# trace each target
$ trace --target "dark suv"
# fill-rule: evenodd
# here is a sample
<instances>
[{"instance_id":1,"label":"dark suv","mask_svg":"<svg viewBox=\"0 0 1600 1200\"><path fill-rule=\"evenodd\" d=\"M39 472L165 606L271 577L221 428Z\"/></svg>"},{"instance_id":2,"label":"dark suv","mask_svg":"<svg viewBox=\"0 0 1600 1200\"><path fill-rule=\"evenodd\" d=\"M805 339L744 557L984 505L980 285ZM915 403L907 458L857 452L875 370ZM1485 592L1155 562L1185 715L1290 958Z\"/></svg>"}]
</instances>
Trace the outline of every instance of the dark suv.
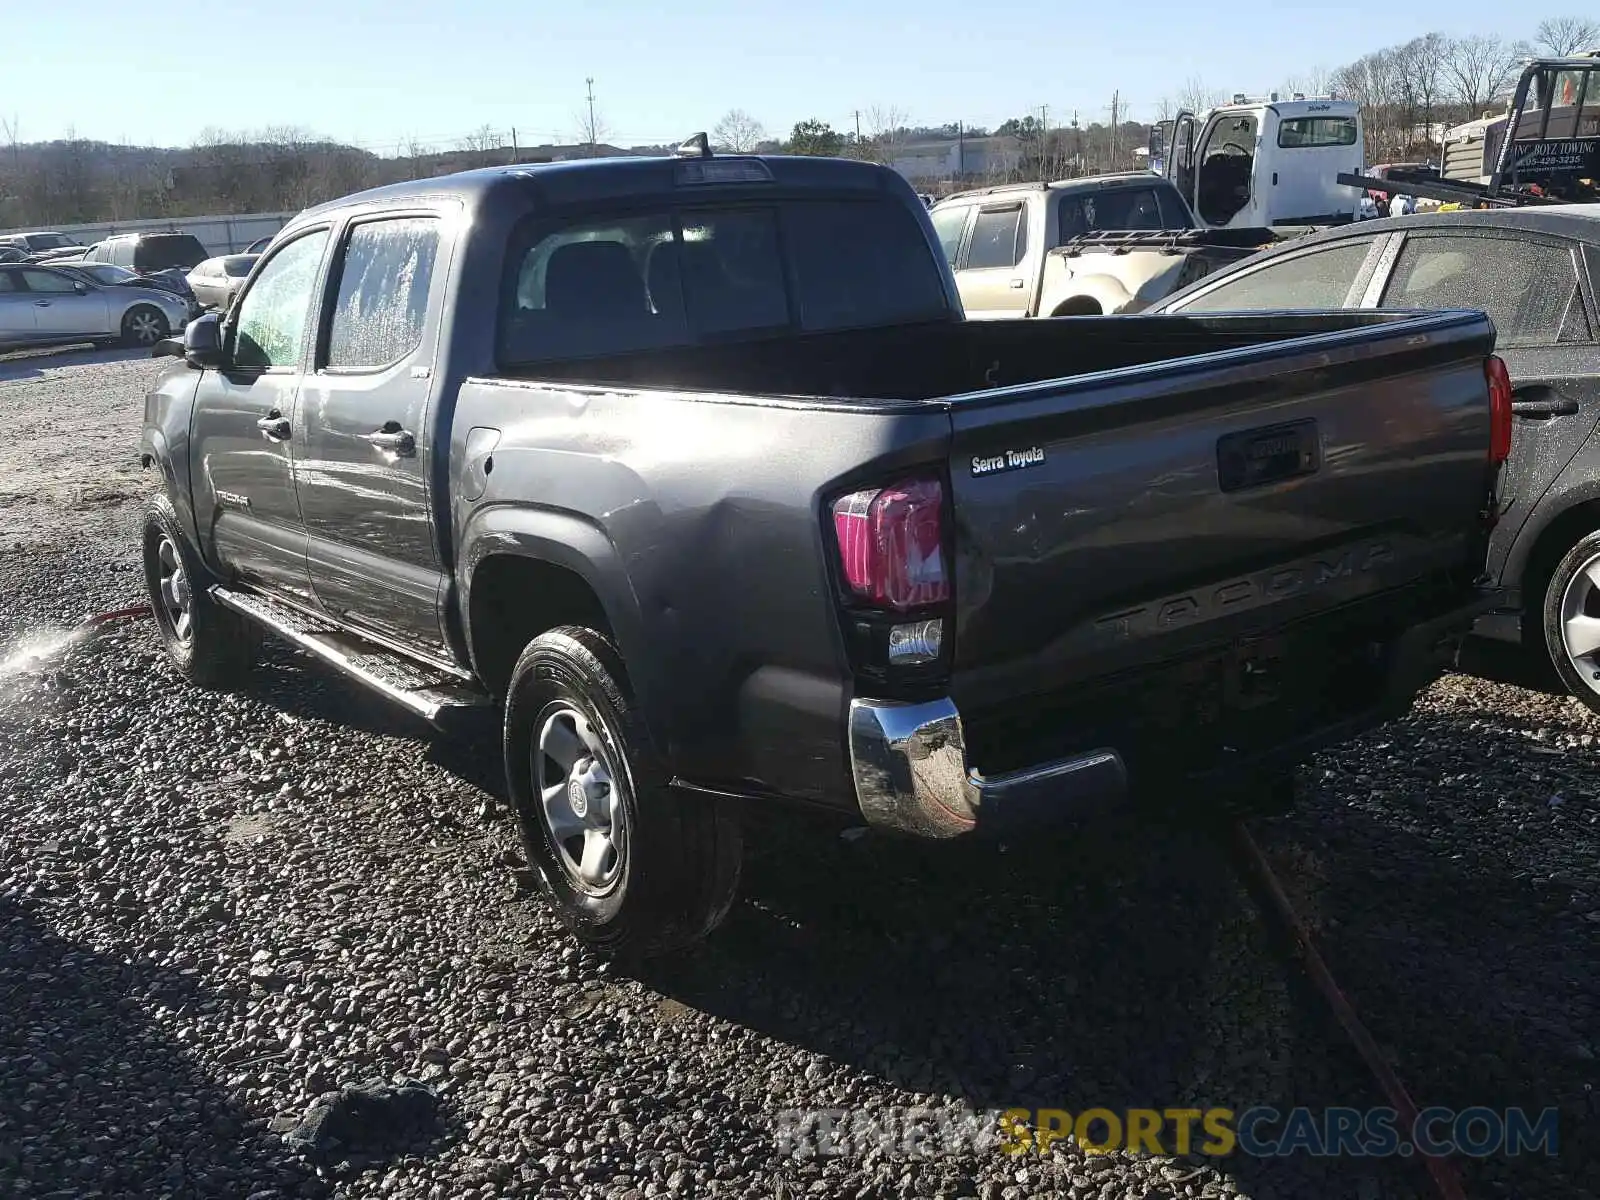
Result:
<instances>
[{"instance_id":1,"label":"dark suv","mask_svg":"<svg viewBox=\"0 0 1600 1200\"><path fill-rule=\"evenodd\" d=\"M211 256L205 246L191 234L175 232L118 235L97 243L84 255L83 261L112 263L144 275L174 268L186 272Z\"/></svg>"}]
</instances>

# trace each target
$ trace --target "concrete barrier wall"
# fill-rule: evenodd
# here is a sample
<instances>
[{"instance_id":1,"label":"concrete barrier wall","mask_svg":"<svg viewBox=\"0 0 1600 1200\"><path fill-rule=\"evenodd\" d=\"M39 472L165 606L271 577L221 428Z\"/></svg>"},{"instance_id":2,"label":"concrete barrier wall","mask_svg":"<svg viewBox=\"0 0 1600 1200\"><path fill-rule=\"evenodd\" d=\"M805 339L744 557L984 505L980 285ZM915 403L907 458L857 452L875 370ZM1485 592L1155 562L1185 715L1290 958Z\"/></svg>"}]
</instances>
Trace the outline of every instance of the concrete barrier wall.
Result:
<instances>
[{"instance_id":1,"label":"concrete barrier wall","mask_svg":"<svg viewBox=\"0 0 1600 1200\"><path fill-rule=\"evenodd\" d=\"M176 230L193 234L215 255L239 252L255 240L275 233L297 214L291 212L128 220L94 224L49 226L51 230L60 232L86 245L117 234ZM4 229L0 233L19 233L36 231L43 227Z\"/></svg>"}]
</instances>

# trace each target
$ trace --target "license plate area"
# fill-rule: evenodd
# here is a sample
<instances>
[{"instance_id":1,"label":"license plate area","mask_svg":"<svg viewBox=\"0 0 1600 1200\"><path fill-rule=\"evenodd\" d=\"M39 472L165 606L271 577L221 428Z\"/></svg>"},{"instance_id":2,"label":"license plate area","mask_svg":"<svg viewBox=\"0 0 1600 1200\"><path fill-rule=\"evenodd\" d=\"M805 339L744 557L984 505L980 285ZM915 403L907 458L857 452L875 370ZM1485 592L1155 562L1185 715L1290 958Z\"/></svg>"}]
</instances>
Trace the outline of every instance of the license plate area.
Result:
<instances>
[{"instance_id":1,"label":"license plate area","mask_svg":"<svg viewBox=\"0 0 1600 1200\"><path fill-rule=\"evenodd\" d=\"M1219 485L1224 493L1240 491L1311 474L1321 466L1320 439L1316 419L1305 420L1241 431L1223 436L1217 442L1217 462Z\"/></svg>"}]
</instances>

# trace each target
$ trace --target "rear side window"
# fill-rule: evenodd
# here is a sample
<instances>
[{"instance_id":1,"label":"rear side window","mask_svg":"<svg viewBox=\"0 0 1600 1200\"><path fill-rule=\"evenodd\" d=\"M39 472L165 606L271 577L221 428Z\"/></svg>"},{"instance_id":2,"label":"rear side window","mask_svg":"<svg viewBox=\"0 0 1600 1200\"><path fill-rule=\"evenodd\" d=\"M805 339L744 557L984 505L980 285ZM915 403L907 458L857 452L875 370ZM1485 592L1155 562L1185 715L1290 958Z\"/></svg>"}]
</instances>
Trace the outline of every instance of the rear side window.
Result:
<instances>
[{"instance_id":1,"label":"rear side window","mask_svg":"<svg viewBox=\"0 0 1600 1200\"><path fill-rule=\"evenodd\" d=\"M1564 245L1490 237L1412 236L1406 241L1382 300L1383 307L1431 309L1482 309L1496 325L1497 345L1552 345L1561 339L1563 320L1574 307L1581 314L1577 277L1571 251Z\"/></svg>"},{"instance_id":2,"label":"rear side window","mask_svg":"<svg viewBox=\"0 0 1600 1200\"><path fill-rule=\"evenodd\" d=\"M527 363L686 345L771 331L817 331L944 318L950 314L939 271L920 224L896 203L873 201L797 201L785 204L714 207L526 226L511 238L498 329L501 362Z\"/></svg>"},{"instance_id":3,"label":"rear side window","mask_svg":"<svg viewBox=\"0 0 1600 1200\"><path fill-rule=\"evenodd\" d=\"M420 345L439 242L438 222L431 218L407 218L366 222L355 226L349 235L340 270L338 296L331 323L326 366L338 368L376 368L395 363ZM239 264L241 273L248 272L249 262Z\"/></svg>"},{"instance_id":4,"label":"rear side window","mask_svg":"<svg viewBox=\"0 0 1600 1200\"><path fill-rule=\"evenodd\" d=\"M1285 148L1302 148L1352 146L1357 142L1357 124L1354 119L1341 117L1310 117L1283 120L1279 125L1278 146Z\"/></svg>"},{"instance_id":5,"label":"rear side window","mask_svg":"<svg viewBox=\"0 0 1600 1200\"><path fill-rule=\"evenodd\" d=\"M1342 308L1370 248L1366 239L1298 256L1252 270L1221 284L1174 310L1184 313Z\"/></svg>"},{"instance_id":6,"label":"rear side window","mask_svg":"<svg viewBox=\"0 0 1600 1200\"><path fill-rule=\"evenodd\" d=\"M929 216L947 261L954 267L960 248L960 244L971 209L971 205L955 205L934 210Z\"/></svg>"},{"instance_id":7,"label":"rear side window","mask_svg":"<svg viewBox=\"0 0 1600 1200\"><path fill-rule=\"evenodd\" d=\"M1015 205L1002 209L980 210L975 221L964 268L969 270L1011 267L1020 262L1026 250L1026 237L1022 205Z\"/></svg>"}]
</instances>

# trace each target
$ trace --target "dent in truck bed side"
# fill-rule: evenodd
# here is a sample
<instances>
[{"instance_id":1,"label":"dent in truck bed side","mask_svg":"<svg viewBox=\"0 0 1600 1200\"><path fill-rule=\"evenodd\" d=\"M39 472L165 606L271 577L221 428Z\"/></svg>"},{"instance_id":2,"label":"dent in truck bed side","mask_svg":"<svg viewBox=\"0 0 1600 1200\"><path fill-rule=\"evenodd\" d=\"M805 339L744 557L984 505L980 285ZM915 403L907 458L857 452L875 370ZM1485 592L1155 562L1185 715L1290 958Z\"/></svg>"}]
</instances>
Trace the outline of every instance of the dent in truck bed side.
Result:
<instances>
[{"instance_id":1,"label":"dent in truck bed side","mask_svg":"<svg viewBox=\"0 0 1600 1200\"><path fill-rule=\"evenodd\" d=\"M863 477L881 482L902 469L936 467L948 450L949 416L939 404L756 400L750 397L473 378L464 383L455 406L451 479L468 475L468 438L474 428L499 431L480 498L456 490L453 515L466 599L472 588L471 569L498 551L543 555L591 579L614 629L648 722L679 778L691 785L846 805L852 798L842 732L852 687L823 540L823 499ZM564 547L551 538L556 522L577 536Z\"/></svg>"}]
</instances>

